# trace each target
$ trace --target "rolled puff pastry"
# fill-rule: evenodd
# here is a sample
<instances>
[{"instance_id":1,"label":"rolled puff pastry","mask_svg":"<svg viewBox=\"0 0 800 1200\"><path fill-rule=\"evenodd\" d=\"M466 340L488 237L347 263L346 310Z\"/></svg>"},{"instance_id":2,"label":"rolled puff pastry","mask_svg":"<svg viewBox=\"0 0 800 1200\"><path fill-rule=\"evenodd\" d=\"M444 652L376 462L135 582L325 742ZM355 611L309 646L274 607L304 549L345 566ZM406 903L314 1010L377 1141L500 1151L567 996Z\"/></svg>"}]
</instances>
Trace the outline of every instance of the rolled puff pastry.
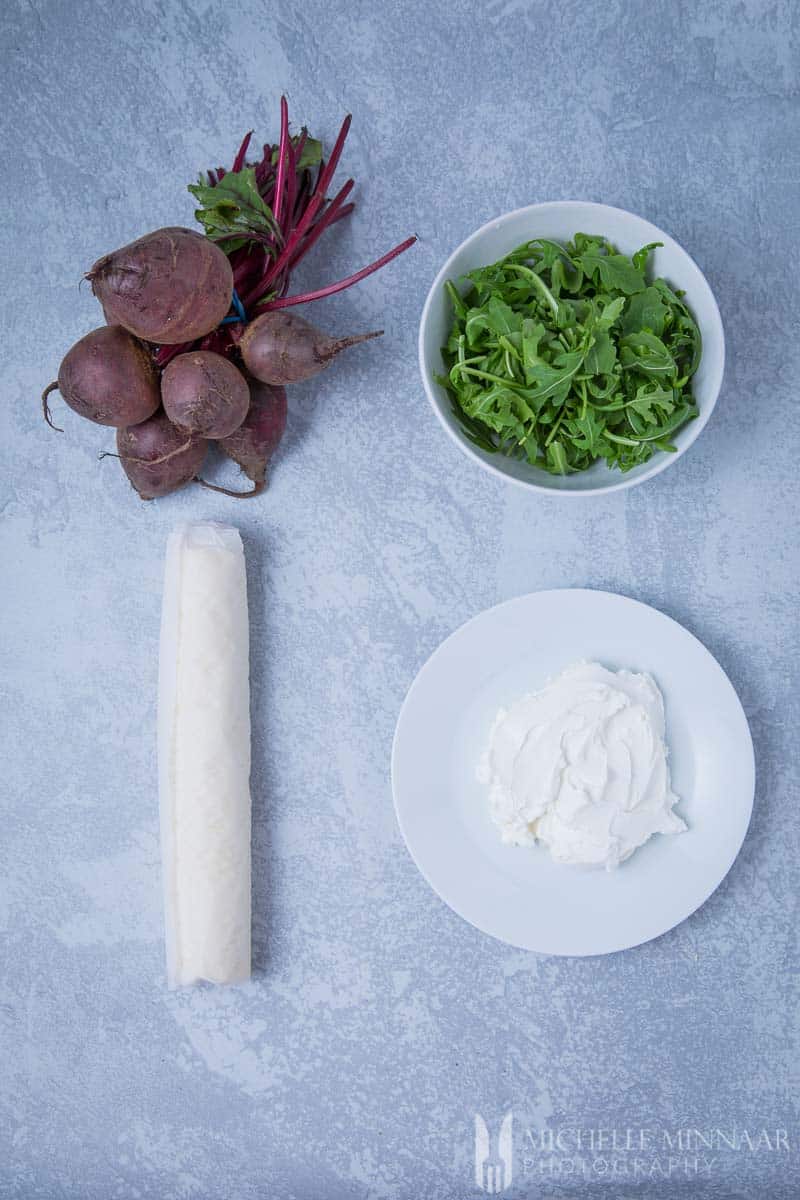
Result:
<instances>
[{"instance_id":1,"label":"rolled puff pastry","mask_svg":"<svg viewBox=\"0 0 800 1200\"><path fill-rule=\"evenodd\" d=\"M243 982L250 977L251 939L249 637L244 552L238 529L213 523L179 525L170 536L167 548L160 647L158 721L159 795L165 910L167 976L171 989L201 980L224 984Z\"/></svg>"}]
</instances>

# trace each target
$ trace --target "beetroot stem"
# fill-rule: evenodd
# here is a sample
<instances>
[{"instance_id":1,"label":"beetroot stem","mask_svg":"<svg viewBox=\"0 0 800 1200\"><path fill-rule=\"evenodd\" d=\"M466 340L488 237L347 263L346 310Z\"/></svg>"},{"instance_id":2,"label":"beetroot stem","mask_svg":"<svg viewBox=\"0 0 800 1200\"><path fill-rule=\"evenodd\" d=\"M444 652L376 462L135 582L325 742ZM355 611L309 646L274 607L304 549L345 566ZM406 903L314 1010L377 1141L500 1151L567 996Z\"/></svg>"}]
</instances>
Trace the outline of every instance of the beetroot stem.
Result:
<instances>
[{"instance_id":1,"label":"beetroot stem","mask_svg":"<svg viewBox=\"0 0 800 1200\"><path fill-rule=\"evenodd\" d=\"M352 120L351 114L347 114L343 122L327 164L321 167L315 188L305 210L296 226L287 237L282 251L262 276L258 291L266 290L270 283L277 278L288 265L299 243L312 224L320 208L325 202L325 191L337 167ZM276 185L276 198L273 204L273 211L277 220L280 185L280 176L283 157L279 151L279 181ZM254 302L252 293L244 301L246 306ZM282 137L285 98L282 98ZM286 111L288 116L288 105Z\"/></svg>"},{"instance_id":2,"label":"beetroot stem","mask_svg":"<svg viewBox=\"0 0 800 1200\"><path fill-rule=\"evenodd\" d=\"M303 152L305 148L308 136L308 129L304 126L302 129L297 141L297 145L294 147L296 163L300 162Z\"/></svg>"},{"instance_id":3,"label":"beetroot stem","mask_svg":"<svg viewBox=\"0 0 800 1200\"><path fill-rule=\"evenodd\" d=\"M352 114L346 114L327 164L321 171L317 184L317 188L324 193L336 170L352 121Z\"/></svg>"},{"instance_id":4,"label":"beetroot stem","mask_svg":"<svg viewBox=\"0 0 800 1200\"><path fill-rule=\"evenodd\" d=\"M281 127L278 154L277 174L275 186L275 196L273 206L273 214L277 225L282 228L281 219L283 208L283 193L286 179L287 161L287 147L289 138L288 129L288 107L286 97L282 95L280 104L281 116Z\"/></svg>"},{"instance_id":5,"label":"beetroot stem","mask_svg":"<svg viewBox=\"0 0 800 1200\"><path fill-rule=\"evenodd\" d=\"M287 241L286 250L293 249L311 224L325 200L325 191L330 183L339 161L352 119L349 113L343 122L335 144L328 161L320 170L316 185L306 209Z\"/></svg>"},{"instance_id":6,"label":"beetroot stem","mask_svg":"<svg viewBox=\"0 0 800 1200\"><path fill-rule=\"evenodd\" d=\"M416 236L412 236L394 248L370 265L344 279L319 290L269 301L263 307L263 311L280 309L323 298L347 289L366 277L380 269L416 242Z\"/></svg>"},{"instance_id":7,"label":"beetroot stem","mask_svg":"<svg viewBox=\"0 0 800 1200\"><path fill-rule=\"evenodd\" d=\"M248 148L252 137L253 131L251 130L245 135L235 159L232 168L232 173L239 173L244 165L246 154Z\"/></svg>"},{"instance_id":8,"label":"beetroot stem","mask_svg":"<svg viewBox=\"0 0 800 1200\"><path fill-rule=\"evenodd\" d=\"M271 247L273 243L273 239L271 236L255 230L249 230L245 236L240 230L224 233L219 233L215 234L214 239L217 243L243 238L247 241L253 241Z\"/></svg>"},{"instance_id":9,"label":"beetroot stem","mask_svg":"<svg viewBox=\"0 0 800 1200\"><path fill-rule=\"evenodd\" d=\"M265 143L263 147L263 154L261 162L255 166L257 185L264 195L263 188L266 181L274 172L272 161L272 154L273 148L271 144Z\"/></svg>"},{"instance_id":10,"label":"beetroot stem","mask_svg":"<svg viewBox=\"0 0 800 1200\"><path fill-rule=\"evenodd\" d=\"M332 220L331 223L332 224L349 215L354 210L356 206L354 202L352 202L345 205L336 215Z\"/></svg>"},{"instance_id":11,"label":"beetroot stem","mask_svg":"<svg viewBox=\"0 0 800 1200\"><path fill-rule=\"evenodd\" d=\"M155 356L155 360L157 365L162 368L166 366L177 355L190 350L195 343L185 343L181 344L165 345L161 346Z\"/></svg>"},{"instance_id":12,"label":"beetroot stem","mask_svg":"<svg viewBox=\"0 0 800 1200\"><path fill-rule=\"evenodd\" d=\"M297 188L296 163L295 151L290 137L287 141L286 157L287 167L285 189L285 215L281 229L284 240L291 230L295 196Z\"/></svg>"},{"instance_id":13,"label":"beetroot stem","mask_svg":"<svg viewBox=\"0 0 800 1200\"><path fill-rule=\"evenodd\" d=\"M289 269L293 268L315 243L321 235L337 218L345 200L354 186L354 179L349 179L324 212L319 217L308 231L303 241L291 256L288 263Z\"/></svg>"},{"instance_id":14,"label":"beetroot stem","mask_svg":"<svg viewBox=\"0 0 800 1200\"><path fill-rule=\"evenodd\" d=\"M267 262L263 273L257 284L244 300L246 307L257 301L282 272L290 270L311 247L325 229L335 220L342 203L350 193L354 185L354 180L350 179L343 186L327 208L312 225L306 233L304 241L298 244L294 241L293 235L289 237L282 251L272 263ZM295 244L294 253L290 253L290 247Z\"/></svg>"}]
</instances>

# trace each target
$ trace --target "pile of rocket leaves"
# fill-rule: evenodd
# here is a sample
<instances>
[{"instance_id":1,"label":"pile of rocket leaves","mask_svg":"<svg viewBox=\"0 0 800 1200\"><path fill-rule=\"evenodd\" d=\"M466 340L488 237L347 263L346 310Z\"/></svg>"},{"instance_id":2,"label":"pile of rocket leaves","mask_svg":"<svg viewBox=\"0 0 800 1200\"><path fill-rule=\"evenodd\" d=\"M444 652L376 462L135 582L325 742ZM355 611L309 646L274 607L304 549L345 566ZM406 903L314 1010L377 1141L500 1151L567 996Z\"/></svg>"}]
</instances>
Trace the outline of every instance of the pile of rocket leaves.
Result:
<instances>
[{"instance_id":1,"label":"pile of rocket leaves","mask_svg":"<svg viewBox=\"0 0 800 1200\"><path fill-rule=\"evenodd\" d=\"M605 238L578 233L564 246L544 238L527 242L495 264L469 272L461 282L467 285L463 296L452 281L445 284L454 309L454 322L443 353L447 374L436 378L448 390L454 411L468 439L483 450L511 455L557 475L582 471L600 459L624 472L648 461L656 451L674 451L673 435L698 412L690 386L701 357L700 331L681 295L660 278L647 281L647 261L657 242L629 256L618 253Z\"/></svg>"}]
</instances>

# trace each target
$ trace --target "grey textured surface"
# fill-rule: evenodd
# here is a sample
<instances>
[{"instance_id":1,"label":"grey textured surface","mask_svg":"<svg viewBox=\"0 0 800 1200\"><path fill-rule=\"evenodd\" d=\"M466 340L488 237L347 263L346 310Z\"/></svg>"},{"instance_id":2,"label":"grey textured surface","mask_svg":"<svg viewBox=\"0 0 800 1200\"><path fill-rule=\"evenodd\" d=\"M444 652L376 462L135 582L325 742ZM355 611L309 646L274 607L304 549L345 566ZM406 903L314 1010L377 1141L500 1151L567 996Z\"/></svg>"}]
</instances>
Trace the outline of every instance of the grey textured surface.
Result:
<instances>
[{"instance_id":1,"label":"grey textured surface","mask_svg":"<svg viewBox=\"0 0 800 1200\"><path fill-rule=\"evenodd\" d=\"M363 3L137 0L123 5L11 0L1 13L5 217L1 229L6 375L2 418L3 834L0 844L0 1197L453 1198L472 1195L472 1114L516 1114L515 1195L790 1199L800 1192L798 1163L797 694L798 223L798 7L791 2L669 3ZM393 818L387 763L396 712L415 671L447 632L485 606L529 589L572 585L609 587L654 603L700 636L735 680L753 728L760 774L752 830L727 881L697 915L653 944L603 960L553 960L511 950L466 926L434 897L406 854ZM291 394L289 431L268 496L246 507L196 490L144 507L111 460L96 461L109 435L65 413L66 437L48 433L38 417L37 396L69 344L98 321L93 299L76 281L98 254L160 224L192 220L185 184L203 166L230 158L245 128L274 136L279 93L288 92L294 117L330 141L345 110L355 114L343 170L357 176L359 210L307 267L309 281L338 277L416 230L421 244L386 271L315 310L318 322L342 332L385 324L387 336ZM450 249L488 217L525 203L568 196L600 200L636 210L671 232L697 259L716 292L728 334L729 368L715 416L693 451L662 476L631 493L579 505L520 494L476 470L447 440L429 412L414 362L417 318L430 280ZM240 991L164 991L154 758L154 711L162 558L168 528L189 515L238 520L246 538L252 592L256 980ZM656 1130L659 1153L574 1154L532 1155L525 1129ZM668 1155L663 1135L688 1128L787 1131L787 1144L734 1149Z\"/></svg>"}]
</instances>

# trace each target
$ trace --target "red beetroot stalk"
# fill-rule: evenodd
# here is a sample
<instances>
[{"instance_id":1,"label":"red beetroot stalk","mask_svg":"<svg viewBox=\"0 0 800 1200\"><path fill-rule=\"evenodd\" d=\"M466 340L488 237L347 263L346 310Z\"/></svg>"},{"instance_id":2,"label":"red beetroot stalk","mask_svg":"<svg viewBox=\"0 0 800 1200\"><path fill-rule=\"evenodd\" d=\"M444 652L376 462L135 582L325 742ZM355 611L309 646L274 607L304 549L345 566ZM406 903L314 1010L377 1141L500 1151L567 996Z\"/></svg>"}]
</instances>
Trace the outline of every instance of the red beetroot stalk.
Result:
<instances>
[{"instance_id":1,"label":"red beetroot stalk","mask_svg":"<svg viewBox=\"0 0 800 1200\"><path fill-rule=\"evenodd\" d=\"M297 189L297 163L299 159L295 148L292 144L291 139L287 138L286 156L287 162L287 176L285 194L285 215L283 231L284 235L290 230L293 223L295 197Z\"/></svg>"},{"instance_id":2,"label":"red beetroot stalk","mask_svg":"<svg viewBox=\"0 0 800 1200\"><path fill-rule=\"evenodd\" d=\"M248 303L261 298L271 285L288 266L291 257L301 239L308 229L325 201L324 193L331 180L339 161L352 119L349 113L343 122L327 164L321 164L317 180L307 207L287 239L283 249L262 277L261 296L250 297ZM285 290L285 285L279 291Z\"/></svg>"},{"instance_id":3,"label":"red beetroot stalk","mask_svg":"<svg viewBox=\"0 0 800 1200\"><path fill-rule=\"evenodd\" d=\"M302 244L291 257L288 265L290 270L313 245L325 230L339 218L342 214L343 203L354 187L354 179L349 179L321 216L313 223ZM353 206L346 206L350 211Z\"/></svg>"},{"instance_id":4,"label":"red beetroot stalk","mask_svg":"<svg viewBox=\"0 0 800 1200\"><path fill-rule=\"evenodd\" d=\"M294 248L311 223L325 199L324 193L331 181L339 161L352 119L349 113L344 120L327 164L321 167L317 183L307 208L288 240L282 256L288 261L289 252ZM277 264L273 276L277 274Z\"/></svg>"},{"instance_id":5,"label":"red beetroot stalk","mask_svg":"<svg viewBox=\"0 0 800 1200\"><path fill-rule=\"evenodd\" d=\"M282 96L280 104L281 116L281 127L278 154L277 175L275 187L275 197L272 206L276 224L282 229L281 220L283 208L283 196L287 165L288 123L288 107L285 96Z\"/></svg>"},{"instance_id":6,"label":"red beetroot stalk","mask_svg":"<svg viewBox=\"0 0 800 1200\"><path fill-rule=\"evenodd\" d=\"M287 277L283 286L288 285L288 273L310 248L321 234L336 218L336 214L354 186L354 180L350 179L345 184L335 198L330 202L328 207L311 226L303 241L288 259L285 268ZM276 279L276 269L267 261L264 273L251 290L241 298L246 308L259 299ZM279 263L287 256L284 254L280 256ZM287 242L287 251L291 243Z\"/></svg>"},{"instance_id":7,"label":"red beetroot stalk","mask_svg":"<svg viewBox=\"0 0 800 1200\"><path fill-rule=\"evenodd\" d=\"M373 263L350 276L338 282L321 289L293 296L271 300L263 307L262 311L274 309L280 309L326 297L348 288L381 268L415 243L417 239L415 234Z\"/></svg>"},{"instance_id":8,"label":"red beetroot stalk","mask_svg":"<svg viewBox=\"0 0 800 1200\"><path fill-rule=\"evenodd\" d=\"M272 155L273 149L271 145L265 143L263 146L263 154L261 162L255 165L256 179L257 184L262 195L267 199L266 182L271 175L274 174L274 167L272 161Z\"/></svg>"},{"instance_id":9,"label":"red beetroot stalk","mask_svg":"<svg viewBox=\"0 0 800 1200\"><path fill-rule=\"evenodd\" d=\"M305 148L308 136L308 131L306 127L303 128L295 146L293 148L295 156L297 162L299 162Z\"/></svg>"},{"instance_id":10,"label":"red beetroot stalk","mask_svg":"<svg viewBox=\"0 0 800 1200\"><path fill-rule=\"evenodd\" d=\"M295 208L292 219L295 226L301 216L310 191L310 173L307 169L303 171L295 202Z\"/></svg>"},{"instance_id":11,"label":"red beetroot stalk","mask_svg":"<svg viewBox=\"0 0 800 1200\"><path fill-rule=\"evenodd\" d=\"M251 130L245 135L235 159L232 168L232 173L239 173L244 165L247 151L251 140L253 131Z\"/></svg>"},{"instance_id":12,"label":"red beetroot stalk","mask_svg":"<svg viewBox=\"0 0 800 1200\"><path fill-rule=\"evenodd\" d=\"M330 223L332 224L341 219L349 215L354 210L356 206L354 202L352 202L345 205L335 216Z\"/></svg>"}]
</instances>

